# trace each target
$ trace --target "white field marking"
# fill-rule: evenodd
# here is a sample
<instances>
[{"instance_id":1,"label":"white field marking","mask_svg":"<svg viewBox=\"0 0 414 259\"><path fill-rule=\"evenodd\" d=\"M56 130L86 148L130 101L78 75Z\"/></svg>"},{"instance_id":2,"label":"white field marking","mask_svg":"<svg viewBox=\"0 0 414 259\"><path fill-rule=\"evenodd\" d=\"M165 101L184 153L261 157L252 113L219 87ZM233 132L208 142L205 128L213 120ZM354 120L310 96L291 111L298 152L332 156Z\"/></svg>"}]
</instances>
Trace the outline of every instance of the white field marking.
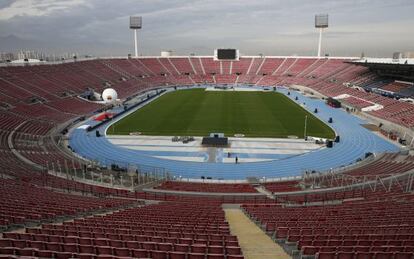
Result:
<instances>
[{"instance_id":1,"label":"white field marking","mask_svg":"<svg viewBox=\"0 0 414 259\"><path fill-rule=\"evenodd\" d=\"M259 149L252 147L247 148L224 148L222 152L229 153L227 152L234 153L259 154L289 154L293 155L305 153L311 150L299 149L267 149L263 148ZM142 151L148 151L171 152L205 152L207 148L201 146L197 147L179 146L174 147L164 146L148 146L130 145L126 146L122 145L118 145L121 147L133 150Z\"/></svg>"},{"instance_id":2,"label":"white field marking","mask_svg":"<svg viewBox=\"0 0 414 259\"><path fill-rule=\"evenodd\" d=\"M299 142L294 143L282 142L256 142L250 141L246 142L246 141L239 140L237 141L231 141L231 148L243 148L241 149L248 148L258 148L256 149L262 148L273 149L271 148L278 149L287 149L304 150L304 151L317 149L321 146L313 143Z\"/></svg>"},{"instance_id":3,"label":"white field marking","mask_svg":"<svg viewBox=\"0 0 414 259\"><path fill-rule=\"evenodd\" d=\"M259 162L270 161L274 159L269 159L253 158L238 158L238 162L241 163ZM225 157L227 158L223 158L223 163L235 163L235 158L229 158Z\"/></svg>"},{"instance_id":4,"label":"white field marking","mask_svg":"<svg viewBox=\"0 0 414 259\"><path fill-rule=\"evenodd\" d=\"M179 148L184 147L201 147L201 143L202 139L200 138L195 138L195 140L185 144L181 142L173 142L171 141L172 137L157 137L151 136L153 137L141 136L122 136L113 137L115 136L110 136L106 138L112 143L116 145L121 145L136 146L148 145L151 146L175 146Z\"/></svg>"},{"instance_id":5,"label":"white field marking","mask_svg":"<svg viewBox=\"0 0 414 259\"><path fill-rule=\"evenodd\" d=\"M320 146L311 142L305 142L304 140L274 139L258 139L258 141L253 138L230 138L231 148L268 148L287 149L310 150L316 149L320 148ZM108 136L107 139L112 143L116 145L127 146L161 146L176 147L180 148L185 147L201 147L202 137L196 137L194 141L185 144L181 142L172 142L170 137L142 136Z\"/></svg>"},{"instance_id":6,"label":"white field marking","mask_svg":"<svg viewBox=\"0 0 414 259\"><path fill-rule=\"evenodd\" d=\"M143 151L150 151L169 152L205 152L207 148L203 147L192 147L184 146L180 147L156 146L124 146L120 145L120 147L126 148L134 150Z\"/></svg>"},{"instance_id":7,"label":"white field marking","mask_svg":"<svg viewBox=\"0 0 414 259\"><path fill-rule=\"evenodd\" d=\"M228 153L228 152L233 153L237 153L256 154L289 154L293 155L305 153L310 151L306 150L302 150L282 149L256 149L253 147L250 148L227 148L223 149L223 152Z\"/></svg>"},{"instance_id":8,"label":"white field marking","mask_svg":"<svg viewBox=\"0 0 414 259\"><path fill-rule=\"evenodd\" d=\"M204 162L205 157L194 157L176 156L154 156L154 157L162 159L174 160L179 161L197 162Z\"/></svg>"},{"instance_id":9,"label":"white field marking","mask_svg":"<svg viewBox=\"0 0 414 259\"><path fill-rule=\"evenodd\" d=\"M222 149L222 153L254 154L261 155L259 154L288 155L300 155L321 148L321 146L317 145L312 142L301 139L271 138L241 138L229 137L230 147ZM131 150L159 152L186 152L203 153L207 152L207 148L201 145L202 137L195 137L195 141L185 144L181 142L171 142L172 136L147 136L143 135L133 136L115 136L111 135L106 137L111 143ZM173 154L170 156L155 156L159 158L182 161L191 161L204 162L204 158L200 157L174 156ZM246 162L269 161L275 159L263 158L241 158L240 162ZM230 158L229 160L234 162L234 158ZM225 156L222 161L227 160Z\"/></svg>"},{"instance_id":10,"label":"white field marking","mask_svg":"<svg viewBox=\"0 0 414 259\"><path fill-rule=\"evenodd\" d=\"M283 138L257 138L241 137L243 138L235 137L229 137L229 140L234 141L244 141L263 142L279 142L277 143L284 142L293 142L304 143L308 143L311 141L306 141L303 139L298 139L300 138L295 139Z\"/></svg>"}]
</instances>

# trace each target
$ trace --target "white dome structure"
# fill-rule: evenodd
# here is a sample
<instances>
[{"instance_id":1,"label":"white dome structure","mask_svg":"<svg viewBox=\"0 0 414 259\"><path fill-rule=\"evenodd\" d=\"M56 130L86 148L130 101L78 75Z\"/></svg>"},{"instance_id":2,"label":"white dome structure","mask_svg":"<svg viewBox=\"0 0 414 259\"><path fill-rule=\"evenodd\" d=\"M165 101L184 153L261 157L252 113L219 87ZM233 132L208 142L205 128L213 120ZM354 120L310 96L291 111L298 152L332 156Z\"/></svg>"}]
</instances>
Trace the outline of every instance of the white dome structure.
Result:
<instances>
[{"instance_id":1,"label":"white dome structure","mask_svg":"<svg viewBox=\"0 0 414 259\"><path fill-rule=\"evenodd\" d=\"M113 89L112 88L108 88L104 90L102 94L102 98L105 103L110 103L115 102L118 98L117 92Z\"/></svg>"}]
</instances>

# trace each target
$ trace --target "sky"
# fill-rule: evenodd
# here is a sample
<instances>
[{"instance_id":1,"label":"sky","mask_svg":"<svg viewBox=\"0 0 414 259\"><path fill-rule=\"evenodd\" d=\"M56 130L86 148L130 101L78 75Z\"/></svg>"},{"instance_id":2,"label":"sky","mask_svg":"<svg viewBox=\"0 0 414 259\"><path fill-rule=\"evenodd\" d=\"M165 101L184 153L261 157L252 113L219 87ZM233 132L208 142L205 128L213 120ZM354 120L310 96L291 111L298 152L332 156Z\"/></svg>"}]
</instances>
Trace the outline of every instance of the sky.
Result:
<instances>
[{"instance_id":1,"label":"sky","mask_svg":"<svg viewBox=\"0 0 414 259\"><path fill-rule=\"evenodd\" d=\"M0 0L0 51L13 51L20 48L40 50L49 53L77 53L101 56L125 56L129 53L133 53L133 32L128 28L130 15L138 15L143 17L143 27L138 34L140 55L159 55L162 50L172 50L175 55L212 55L215 48L238 48L242 55L317 55L318 31L314 27L314 15L320 13L329 13L329 28L324 31L323 52L333 56L360 56L362 52L367 56L378 57L391 57L393 52L414 51L414 0L179 0Z\"/></svg>"}]
</instances>

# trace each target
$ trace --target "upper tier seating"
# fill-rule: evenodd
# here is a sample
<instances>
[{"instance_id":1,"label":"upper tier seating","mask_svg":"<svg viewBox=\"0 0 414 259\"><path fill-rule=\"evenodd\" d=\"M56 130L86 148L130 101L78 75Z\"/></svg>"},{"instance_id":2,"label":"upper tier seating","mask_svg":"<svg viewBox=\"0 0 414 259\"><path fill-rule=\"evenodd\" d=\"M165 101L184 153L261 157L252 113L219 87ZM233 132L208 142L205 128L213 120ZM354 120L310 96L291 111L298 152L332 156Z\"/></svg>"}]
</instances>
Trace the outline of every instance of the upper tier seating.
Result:
<instances>
[{"instance_id":1,"label":"upper tier seating","mask_svg":"<svg viewBox=\"0 0 414 259\"><path fill-rule=\"evenodd\" d=\"M384 108L370 113L374 115L408 127L414 126L414 105L405 103L375 94L361 91L345 86L344 83L361 86L368 85L372 82L378 81L378 76L370 72L366 68L350 64L338 59L263 58L240 58L240 61L215 61L211 58L186 57L180 58L166 58L116 59L93 60L57 65L51 65L16 67L0 67L0 85L3 90L0 96L0 103L9 105L12 112L54 122L61 122L75 116L99 109L99 105L93 105L89 103L77 100L74 96L81 93L89 88L99 92L109 86L115 88L121 98L125 98L135 93L152 87L177 84L182 85L201 83L277 85L303 84L331 98L345 93L351 96L346 101L357 108L367 107L369 103L382 104ZM28 106L29 100L41 97L42 103ZM382 89L399 90L395 88L400 83L391 83Z\"/></svg>"},{"instance_id":2,"label":"upper tier seating","mask_svg":"<svg viewBox=\"0 0 414 259\"><path fill-rule=\"evenodd\" d=\"M368 107L373 105L375 104L366 101L362 99L356 98L352 96L350 97L348 97L341 100L345 101L348 104L356 108L360 109Z\"/></svg>"},{"instance_id":3,"label":"upper tier seating","mask_svg":"<svg viewBox=\"0 0 414 259\"><path fill-rule=\"evenodd\" d=\"M171 58L109 59L82 61L57 65L47 65L16 67L0 67L0 84L3 90L2 95L5 101L11 105L9 109L0 111L0 127L4 152L8 158L13 157L7 146L7 137L13 129L21 125L19 132L13 135L13 142L17 151L26 158L43 166L50 160L63 161L66 157L47 140L43 146L38 144L44 141L43 136L56 125L73 118L99 110L102 106L81 100L75 96L88 88L101 91L108 86L115 88L122 99L138 92L162 85L205 83L230 83L266 85L280 85L303 84L328 96L334 97L341 94L350 94L348 101L357 99L362 101L353 104L364 108L368 102L381 104L385 108L369 113L408 127L414 126L414 105L343 86L347 82L360 83L375 78L367 69L347 63L338 59L264 58L240 58L240 61L218 62L206 57L176 57ZM86 190L88 187L69 184L61 178L48 181L61 187L66 186ZM31 104L26 101L33 97L41 98L41 102ZM69 92L70 96L62 97L61 92ZM11 172L13 167L8 167L7 172ZM274 192L278 192L279 187L275 187ZM26 168L23 172L31 171ZM20 163L14 158L15 163Z\"/></svg>"},{"instance_id":4,"label":"upper tier seating","mask_svg":"<svg viewBox=\"0 0 414 259\"><path fill-rule=\"evenodd\" d=\"M400 82L393 82L391 83L386 85L382 87L381 86L381 90L390 91L388 92L396 93L400 92L402 90L413 86L410 84L408 84Z\"/></svg>"}]
</instances>

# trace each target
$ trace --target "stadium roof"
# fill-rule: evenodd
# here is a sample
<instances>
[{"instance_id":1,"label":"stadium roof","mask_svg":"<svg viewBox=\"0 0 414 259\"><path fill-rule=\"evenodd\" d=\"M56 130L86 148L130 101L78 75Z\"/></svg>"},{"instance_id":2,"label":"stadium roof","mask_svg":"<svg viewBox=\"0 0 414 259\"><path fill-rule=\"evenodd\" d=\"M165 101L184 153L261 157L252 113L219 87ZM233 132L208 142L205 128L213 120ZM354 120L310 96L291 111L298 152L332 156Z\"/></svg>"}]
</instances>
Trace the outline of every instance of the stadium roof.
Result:
<instances>
[{"instance_id":1,"label":"stadium roof","mask_svg":"<svg viewBox=\"0 0 414 259\"><path fill-rule=\"evenodd\" d=\"M404 81L408 80L413 83L414 79L414 59L410 58L399 59L385 58L364 58L357 60L351 61L352 63L367 67L372 71L376 73L381 76L386 76L391 77L398 80L404 80Z\"/></svg>"},{"instance_id":2,"label":"stadium roof","mask_svg":"<svg viewBox=\"0 0 414 259\"><path fill-rule=\"evenodd\" d=\"M17 60L11 61L11 63L16 64L34 63L41 63L45 62L38 59L21 59Z\"/></svg>"},{"instance_id":3,"label":"stadium roof","mask_svg":"<svg viewBox=\"0 0 414 259\"><path fill-rule=\"evenodd\" d=\"M414 65L414 59L412 58L403 58L399 59L385 58L364 58L362 59L361 59L353 61L353 62L358 63L365 63L376 64L374 63L381 64L391 64L410 65Z\"/></svg>"}]
</instances>

